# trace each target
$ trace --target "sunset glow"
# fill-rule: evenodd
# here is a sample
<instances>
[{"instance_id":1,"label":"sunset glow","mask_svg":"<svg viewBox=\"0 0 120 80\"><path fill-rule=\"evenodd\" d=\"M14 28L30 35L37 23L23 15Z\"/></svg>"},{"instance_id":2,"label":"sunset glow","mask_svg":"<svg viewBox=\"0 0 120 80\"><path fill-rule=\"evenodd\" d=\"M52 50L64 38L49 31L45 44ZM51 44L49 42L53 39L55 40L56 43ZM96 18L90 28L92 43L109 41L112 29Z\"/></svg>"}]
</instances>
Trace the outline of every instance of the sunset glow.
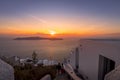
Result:
<instances>
[{"instance_id":1,"label":"sunset glow","mask_svg":"<svg viewBox=\"0 0 120 80\"><path fill-rule=\"evenodd\" d=\"M54 31L50 31L50 35L53 36L57 33Z\"/></svg>"},{"instance_id":2,"label":"sunset glow","mask_svg":"<svg viewBox=\"0 0 120 80\"><path fill-rule=\"evenodd\" d=\"M51 1L46 2L42 1L35 1L34 3L31 1L27 2L26 0L25 2L30 4L21 4L19 5L19 2L21 3L24 3L24 1L20 1L16 2L15 0L13 3L9 1L9 4L7 8L5 3L8 3L6 2L1 2L0 13L0 35L12 35L21 34L25 35L38 34L44 35L48 34L52 36L56 35L56 31L58 35L59 34L67 36L72 36L76 35L79 37L83 36L98 35L105 34L105 36L112 34L120 34L120 19L119 17L120 15L118 14L120 11L119 7L117 7L110 5L115 3L112 2L110 3L104 2L109 7L103 8L105 7L101 7L102 2L96 2L96 5L93 4L85 1L72 2L70 1L57 1L49 2ZM13 4L18 4L18 6L12 5ZM14 11L8 11L12 9ZM96 7L97 3L99 5ZM82 4L80 3L84 3L84 5ZM119 4L115 4L117 5L119 6ZM107 6L106 5L102 5L105 6ZM5 9L3 8L6 7Z\"/></svg>"}]
</instances>

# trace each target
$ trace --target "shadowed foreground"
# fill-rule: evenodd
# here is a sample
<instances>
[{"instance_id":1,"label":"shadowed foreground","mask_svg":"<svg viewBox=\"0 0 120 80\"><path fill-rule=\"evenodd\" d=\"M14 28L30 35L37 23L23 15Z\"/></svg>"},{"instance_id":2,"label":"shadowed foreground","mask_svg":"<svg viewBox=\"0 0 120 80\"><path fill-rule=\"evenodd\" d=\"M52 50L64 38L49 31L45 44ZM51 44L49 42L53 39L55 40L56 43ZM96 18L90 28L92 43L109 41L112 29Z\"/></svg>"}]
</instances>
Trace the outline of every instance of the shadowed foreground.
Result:
<instances>
[{"instance_id":1,"label":"shadowed foreground","mask_svg":"<svg viewBox=\"0 0 120 80\"><path fill-rule=\"evenodd\" d=\"M56 75L56 66L46 66L42 67L44 66L39 66L37 67L29 65L25 65L25 67L16 66L14 67L15 71L15 80L39 80L44 76L47 74L50 74L52 79L54 79Z\"/></svg>"}]
</instances>

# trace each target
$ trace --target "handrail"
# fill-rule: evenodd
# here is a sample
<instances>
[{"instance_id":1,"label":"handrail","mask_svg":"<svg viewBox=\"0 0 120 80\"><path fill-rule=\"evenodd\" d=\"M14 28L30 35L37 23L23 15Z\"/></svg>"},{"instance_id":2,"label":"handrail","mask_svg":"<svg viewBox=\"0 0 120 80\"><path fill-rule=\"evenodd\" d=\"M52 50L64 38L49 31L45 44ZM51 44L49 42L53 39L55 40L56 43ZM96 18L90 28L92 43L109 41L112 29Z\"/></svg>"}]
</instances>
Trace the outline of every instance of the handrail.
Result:
<instances>
[{"instance_id":1,"label":"handrail","mask_svg":"<svg viewBox=\"0 0 120 80\"><path fill-rule=\"evenodd\" d=\"M64 69L68 74L69 75L71 76L73 80L83 80L77 76L74 71L71 65L69 64L63 64L63 67Z\"/></svg>"}]
</instances>

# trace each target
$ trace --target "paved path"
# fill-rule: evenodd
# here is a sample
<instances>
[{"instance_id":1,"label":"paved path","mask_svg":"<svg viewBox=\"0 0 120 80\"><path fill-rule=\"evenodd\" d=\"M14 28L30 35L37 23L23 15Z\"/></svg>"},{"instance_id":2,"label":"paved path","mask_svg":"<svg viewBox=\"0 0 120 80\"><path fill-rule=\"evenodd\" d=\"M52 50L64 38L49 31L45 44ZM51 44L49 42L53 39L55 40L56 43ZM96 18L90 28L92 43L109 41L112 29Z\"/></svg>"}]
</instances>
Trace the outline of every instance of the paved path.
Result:
<instances>
[{"instance_id":1,"label":"paved path","mask_svg":"<svg viewBox=\"0 0 120 80\"><path fill-rule=\"evenodd\" d=\"M65 74L60 74L53 80L69 80L67 76L67 74L63 73Z\"/></svg>"}]
</instances>

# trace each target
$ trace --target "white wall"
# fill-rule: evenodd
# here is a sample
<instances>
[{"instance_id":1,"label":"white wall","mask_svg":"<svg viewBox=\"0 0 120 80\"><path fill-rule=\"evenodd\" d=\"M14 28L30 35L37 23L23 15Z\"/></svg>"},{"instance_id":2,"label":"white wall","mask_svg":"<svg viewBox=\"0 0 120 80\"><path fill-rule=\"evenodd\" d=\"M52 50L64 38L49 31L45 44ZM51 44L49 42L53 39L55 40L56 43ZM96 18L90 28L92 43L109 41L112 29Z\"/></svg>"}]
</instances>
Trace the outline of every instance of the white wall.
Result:
<instances>
[{"instance_id":1,"label":"white wall","mask_svg":"<svg viewBox=\"0 0 120 80\"><path fill-rule=\"evenodd\" d=\"M41 79L39 80L51 80L51 76L50 75L46 75Z\"/></svg>"},{"instance_id":2,"label":"white wall","mask_svg":"<svg viewBox=\"0 0 120 80\"><path fill-rule=\"evenodd\" d=\"M0 59L0 80L14 80L14 71L13 67L6 63Z\"/></svg>"},{"instance_id":3,"label":"white wall","mask_svg":"<svg viewBox=\"0 0 120 80\"><path fill-rule=\"evenodd\" d=\"M89 77L87 78L90 80L98 80L98 74L99 60L99 56L100 54L115 61L116 62L116 66L120 65L120 47L117 46L109 43L105 43L98 41L91 41L87 40L84 40L80 41L81 46L82 44L82 50L79 46L79 65L80 69L79 67L79 72ZM72 58L71 60L75 58L70 57ZM73 62L72 65L74 64Z\"/></svg>"},{"instance_id":4,"label":"white wall","mask_svg":"<svg viewBox=\"0 0 120 80\"><path fill-rule=\"evenodd\" d=\"M120 66L118 67L117 68L113 70L109 73L106 75L104 80L120 80Z\"/></svg>"},{"instance_id":5,"label":"white wall","mask_svg":"<svg viewBox=\"0 0 120 80\"><path fill-rule=\"evenodd\" d=\"M67 59L71 62L69 62L73 68L73 69L77 68L75 66L75 50L74 48L70 54L69 58Z\"/></svg>"}]
</instances>

